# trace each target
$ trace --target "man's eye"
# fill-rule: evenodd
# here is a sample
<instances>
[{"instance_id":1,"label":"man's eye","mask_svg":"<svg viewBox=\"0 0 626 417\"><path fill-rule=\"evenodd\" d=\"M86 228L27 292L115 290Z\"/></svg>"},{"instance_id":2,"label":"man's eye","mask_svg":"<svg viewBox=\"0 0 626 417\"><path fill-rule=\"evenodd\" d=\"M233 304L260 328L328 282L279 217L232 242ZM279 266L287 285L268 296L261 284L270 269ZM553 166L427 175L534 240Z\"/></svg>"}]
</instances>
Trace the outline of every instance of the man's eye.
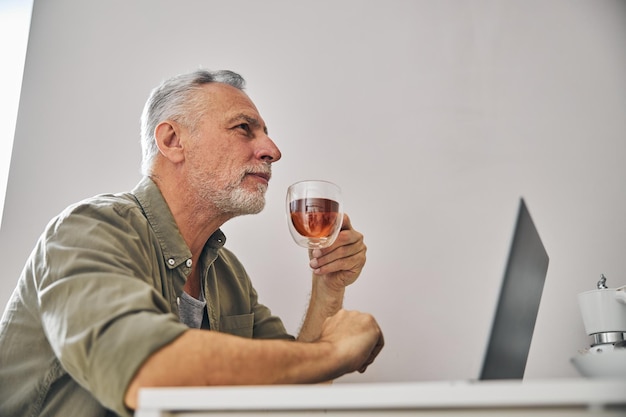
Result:
<instances>
[{"instance_id":1,"label":"man's eye","mask_svg":"<svg viewBox=\"0 0 626 417\"><path fill-rule=\"evenodd\" d=\"M242 129L247 133L250 133L251 130L249 124L247 123L243 123L235 127Z\"/></svg>"}]
</instances>

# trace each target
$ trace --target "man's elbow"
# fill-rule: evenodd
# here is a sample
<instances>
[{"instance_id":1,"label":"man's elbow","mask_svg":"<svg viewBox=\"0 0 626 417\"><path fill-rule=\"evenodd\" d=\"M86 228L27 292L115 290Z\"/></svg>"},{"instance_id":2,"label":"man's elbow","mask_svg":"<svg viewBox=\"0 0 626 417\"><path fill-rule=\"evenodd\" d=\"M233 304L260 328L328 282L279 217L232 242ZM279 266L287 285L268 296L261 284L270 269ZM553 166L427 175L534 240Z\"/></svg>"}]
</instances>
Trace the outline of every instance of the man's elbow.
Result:
<instances>
[{"instance_id":1,"label":"man's elbow","mask_svg":"<svg viewBox=\"0 0 626 417\"><path fill-rule=\"evenodd\" d=\"M125 394L124 401L125 406L133 410L137 409L138 401L138 394L140 387L135 377L131 382L128 387Z\"/></svg>"}]
</instances>

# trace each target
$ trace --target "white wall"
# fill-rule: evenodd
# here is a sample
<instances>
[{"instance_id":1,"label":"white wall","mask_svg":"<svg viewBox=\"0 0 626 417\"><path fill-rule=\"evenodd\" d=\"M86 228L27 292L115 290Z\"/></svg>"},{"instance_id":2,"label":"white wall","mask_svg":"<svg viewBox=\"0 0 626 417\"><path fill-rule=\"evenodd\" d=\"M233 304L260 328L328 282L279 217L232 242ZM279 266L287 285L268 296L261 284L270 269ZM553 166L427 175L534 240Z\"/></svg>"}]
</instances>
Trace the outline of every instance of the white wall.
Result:
<instances>
[{"instance_id":1,"label":"white wall","mask_svg":"<svg viewBox=\"0 0 626 417\"><path fill-rule=\"evenodd\" d=\"M258 106L284 156L276 165L265 212L227 223L228 244L246 264L264 301L296 332L303 313L309 285L306 252L291 241L283 212L284 191L291 182L306 178L326 178L343 186L347 210L368 244L368 264L359 281L348 291L346 307L374 313L385 331L387 347L366 374L346 376L342 381L393 381L477 377L495 304L519 197L524 195L552 259L527 369L528 378L571 376L576 374L568 359L588 344L576 303L576 293L593 288L601 272L608 276L610 287L626 284L626 183L626 47L626 5L620 1L420 1L410 0L293 2L288 0L244 1L115 0L96 2L77 0L36 0L0 242L4 262L1 285L4 304L35 241L48 220L69 203L96 193L128 190L139 178L138 119L148 91L165 77L199 67L236 69L248 79L248 92Z\"/></svg>"},{"instance_id":2,"label":"white wall","mask_svg":"<svg viewBox=\"0 0 626 417\"><path fill-rule=\"evenodd\" d=\"M22 79L33 0L2 0L0 4L0 56L2 56L2 65L0 65L0 193L0 226L2 218L7 183L17 116Z\"/></svg>"}]
</instances>

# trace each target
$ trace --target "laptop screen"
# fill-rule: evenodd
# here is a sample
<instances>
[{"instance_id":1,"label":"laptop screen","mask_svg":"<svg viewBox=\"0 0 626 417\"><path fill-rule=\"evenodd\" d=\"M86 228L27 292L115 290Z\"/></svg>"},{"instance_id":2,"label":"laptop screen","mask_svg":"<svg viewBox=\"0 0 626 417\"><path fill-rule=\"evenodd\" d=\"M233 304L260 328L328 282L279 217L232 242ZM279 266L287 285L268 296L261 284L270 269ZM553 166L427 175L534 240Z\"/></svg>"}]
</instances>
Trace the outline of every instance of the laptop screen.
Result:
<instances>
[{"instance_id":1,"label":"laptop screen","mask_svg":"<svg viewBox=\"0 0 626 417\"><path fill-rule=\"evenodd\" d=\"M524 199L520 199L518 214L508 258L489 340L479 380L508 379L522 379L524 374L547 271L549 259L526 205Z\"/></svg>"}]
</instances>

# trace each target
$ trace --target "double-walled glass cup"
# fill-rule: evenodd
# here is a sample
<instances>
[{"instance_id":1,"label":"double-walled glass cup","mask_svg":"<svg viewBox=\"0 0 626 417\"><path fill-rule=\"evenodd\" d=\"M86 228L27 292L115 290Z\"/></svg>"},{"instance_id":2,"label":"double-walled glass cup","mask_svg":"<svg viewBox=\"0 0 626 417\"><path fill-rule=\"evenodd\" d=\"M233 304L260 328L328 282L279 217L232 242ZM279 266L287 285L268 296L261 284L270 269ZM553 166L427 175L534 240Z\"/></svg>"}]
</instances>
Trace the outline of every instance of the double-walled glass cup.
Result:
<instances>
[{"instance_id":1,"label":"double-walled glass cup","mask_svg":"<svg viewBox=\"0 0 626 417\"><path fill-rule=\"evenodd\" d=\"M343 206L340 187L330 182L318 180L308 180L295 183L288 188L286 199L286 207L289 229L294 240L299 245L310 249L327 247L333 244L341 229L343 218Z\"/></svg>"}]
</instances>

